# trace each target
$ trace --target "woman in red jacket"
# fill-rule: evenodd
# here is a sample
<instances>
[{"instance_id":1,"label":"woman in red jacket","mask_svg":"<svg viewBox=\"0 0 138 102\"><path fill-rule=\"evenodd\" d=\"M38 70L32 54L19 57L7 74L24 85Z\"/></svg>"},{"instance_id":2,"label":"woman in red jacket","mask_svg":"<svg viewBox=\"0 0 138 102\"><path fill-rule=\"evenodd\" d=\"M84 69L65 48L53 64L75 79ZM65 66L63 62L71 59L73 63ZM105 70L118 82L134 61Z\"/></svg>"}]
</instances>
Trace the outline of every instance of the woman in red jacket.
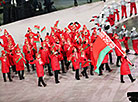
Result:
<instances>
[{"instance_id":1,"label":"woman in red jacket","mask_svg":"<svg viewBox=\"0 0 138 102\"><path fill-rule=\"evenodd\" d=\"M41 59L42 59L44 63L44 68L47 64L48 68L49 77L50 76L52 76L53 75L51 71L50 65L50 61L49 57L50 53L48 46L45 41L42 41L42 46L39 50L39 54L41 55Z\"/></svg>"},{"instance_id":2,"label":"woman in red jacket","mask_svg":"<svg viewBox=\"0 0 138 102\"><path fill-rule=\"evenodd\" d=\"M39 79L38 80L38 86L41 87L42 87L41 82L45 88L46 85L43 79L44 73L44 68L43 67L44 63L41 58L40 55L41 54L36 53L36 58L32 63L32 61L28 63L33 64L37 65L36 66L36 69L37 75Z\"/></svg>"},{"instance_id":3,"label":"woman in red jacket","mask_svg":"<svg viewBox=\"0 0 138 102\"><path fill-rule=\"evenodd\" d=\"M81 68L83 68L83 71L81 72L83 76L86 76L84 77L89 78L87 74L87 70L89 65L90 60L89 62L86 56L85 51L84 52L83 48L81 48L80 55Z\"/></svg>"},{"instance_id":4,"label":"woman in red jacket","mask_svg":"<svg viewBox=\"0 0 138 102\"><path fill-rule=\"evenodd\" d=\"M75 72L76 70L75 76L76 80L80 80L79 76L80 62L80 58L79 53L78 53L76 48L74 48L72 52L72 53L68 59L68 61L71 61L73 65Z\"/></svg>"},{"instance_id":5,"label":"woman in red jacket","mask_svg":"<svg viewBox=\"0 0 138 102\"><path fill-rule=\"evenodd\" d=\"M128 75L131 81L132 82L133 82L137 79L133 79L132 75L131 74L130 67L129 69L129 64L132 66L134 66L134 64L128 62L127 57L128 56L122 56L121 59L121 63L120 72L121 76L120 80L121 78L121 83L125 83L125 80L124 82L123 77L124 75Z\"/></svg>"},{"instance_id":6,"label":"woman in red jacket","mask_svg":"<svg viewBox=\"0 0 138 102\"><path fill-rule=\"evenodd\" d=\"M33 54L31 53L33 53L30 45L29 44L28 40L26 38L25 41L23 48L23 52L25 56L26 61L27 63L26 64L28 72L30 72L29 66L29 62L33 60ZM35 70L34 65L33 63L32 66L33 72Z\"/></svg>"},{"instance_id":7,"label":"woman in red jacket","mask_svg":"<svg viewBox=\"0 0 138 102\"><path fill-rule=\"evenodd\" d=\"M54 70L55 82L57 84L61 82L58 80L58 75L60 68L59 60L58 55L61 54L53 49L55 48L52 48L51 51L50 60L51 58L51 65L53 72Z\"/></svg>"},{"instance_id":8,"label":"woman in red jacket","mask_svg":"<svg viewBox=\"0 0 138 102\"><path fill-rule=\"evenodd\" d=\"M3 40L3 44L7 46L4 46L4 50L6 50L7 47L9 42L9 40L14 47L15 45L15 43L13 37L10 35L9 34L5 28L4 33L4 35L0 36L0 40L1 38Z\"/></svg>"},{"instance_id":9,"label":"woman in red jacket","mask_svg":"<svg viewBox=\"0 0 138 102\"><path fill-rule=\"evenodd\" d=\"M73 50L73 44L71 42L70 38L67 38L67 41L64 46L64 50L66 55L65 57L67 64L66 62L66 67L68 71L69 69L70 62L67 62L67 59L71 54Z\"/></svg>"},{"instance_id":10,"label":"woman in red jacket","mask_svg":"<svg viewBox=\"0 0 138 102\"><path fill-rule=\"evenodd\" d=\"M16 51L14 56L16 65L16 70L18 73L18 75L20 80L24 79L24 62L26 65L25 57L24 59L23 55L20 50L19 46L17 45ZM22 72L22 73L19 72L23 71Z\"/></svg>"},{"instance_id":11,"label":"woman in red jacket","mask_svg":"<svg viewBox=\"0 0 138 102\"><path fill-rule=\"evenodd\" d=\"M10 73L10 66L8 58L4 50L1 51L2 55L0 58L1 64L1 68L3 75L4 82L6 82L6 72L8 76L10 83L12 81Z\"/></svg>"},{"instance_id":12,"label":"woman in red jacket","mask_svg":"<svg viewBox=\"0 0 138 102\"><path fill-rule=\"evenodd\" d=\"M121 50L122 50L121 43L119 42L123 42L125 39L126 38L120 39L119 40L119 36L116 34L114 34L113 39L114 43L119 47L117 48L116 46L115 48L115 52L117 56L117 60L116 65L118 67L120 67L119 62L121 58L122 54L118 49L119 48Z\"/></svg>"}]
</instances>

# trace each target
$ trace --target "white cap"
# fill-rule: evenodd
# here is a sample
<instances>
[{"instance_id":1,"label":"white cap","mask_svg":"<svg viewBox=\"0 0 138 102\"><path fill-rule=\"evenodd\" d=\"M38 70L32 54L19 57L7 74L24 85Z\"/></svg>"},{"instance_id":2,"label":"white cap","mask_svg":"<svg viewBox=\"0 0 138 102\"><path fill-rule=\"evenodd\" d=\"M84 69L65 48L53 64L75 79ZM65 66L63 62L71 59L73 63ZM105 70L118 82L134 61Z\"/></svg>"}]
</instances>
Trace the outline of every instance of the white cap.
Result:
<instances>
[{"instance_id":1,"label":"white cap","mask_svg":"<svg viewBox=\"0 0 138 102\"><path fill-rule=\"evenodd\" d=\"M126 25L124 25L123 24L122 29L126 29Z\"/></svg>"},{"instance_id":2,"label":"white cap","mask_svg":"<svg viewBox=\"0 0 138 102\"><path fill-rule=\"evenodd\" d=\"M131 31L135 31L136 29L134 26Z\"/></svg>"}]
</instances>

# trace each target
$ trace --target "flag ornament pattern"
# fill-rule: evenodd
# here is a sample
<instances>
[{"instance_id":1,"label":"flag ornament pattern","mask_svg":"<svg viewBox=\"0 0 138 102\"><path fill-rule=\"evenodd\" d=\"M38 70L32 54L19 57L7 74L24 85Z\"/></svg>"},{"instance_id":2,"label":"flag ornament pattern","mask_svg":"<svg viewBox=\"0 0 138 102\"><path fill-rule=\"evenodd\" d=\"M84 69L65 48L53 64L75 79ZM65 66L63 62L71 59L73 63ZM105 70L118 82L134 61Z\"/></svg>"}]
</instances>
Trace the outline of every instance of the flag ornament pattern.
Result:
<instances>
[{"instance_id":1,"label":"flag ornament pattern","mask_svg":"<svg viewBox=\"0 0 138 102\"><path fill-rule=\"evenodd\" d=\"M109 51L115 47L115 44L113 42L105 32L101 32L98 36L93 45L93 49L91 58L92 60L92 64L93 62L95 72L99 73L99 68L105 56Z\"/></svg>"}]
</instances>

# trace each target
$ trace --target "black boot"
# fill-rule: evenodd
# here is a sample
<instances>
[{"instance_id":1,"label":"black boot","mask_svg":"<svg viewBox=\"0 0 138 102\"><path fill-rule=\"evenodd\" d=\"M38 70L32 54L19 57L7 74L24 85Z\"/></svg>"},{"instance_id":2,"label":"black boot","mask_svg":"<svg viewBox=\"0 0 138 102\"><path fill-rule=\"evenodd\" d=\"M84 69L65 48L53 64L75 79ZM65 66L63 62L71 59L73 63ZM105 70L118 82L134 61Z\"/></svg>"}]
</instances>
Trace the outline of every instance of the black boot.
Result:
<instances>
[{"instance_id":1,"label":"black boot","mask_svg":"<svg viewBox=\"0 0 138 102\"><path fill-rule=\"evenodd\" d=\"M32 70L35 71L34 64L30 65L32 66Z\"/></svg>"},{"instance_id":2,"label":"black boot","mask_svg":"<svg viewBox=\"0 0 138 102\"><path fill-rule=\"evenodd\" d=\"M131 50L127 49L129 50L126 50L126 54L127 53Z\"/></svg>"},{"instance_id":3,"label":"black boot","mask_svg":"<svg viewBox=\"0 0 138 102\"><path fill-rule=\"evenodd\" d=\"M95 75L93 74L93 70L94 68L92 64L90 70L90 75Z\"/></svg>"},{"instance_id":4,"label":"black boot","mask_svg":"<svg viewBox=\"0 0 138 102\"><path fill-rule=\"evenodd\" d=\"M105 63L106 69L107 71L111 72L112 71L108 64L109 63Z\"/></svg>"},{"instance_id":5,"label":"black boot","mask_svg":"<svg viewBox=\"0 0 138 102\"><path fill-rule=\"evenodd\" d=\"M132 15L133 14L130 14L130 18Z\"/></svg>"},{"instance_id":6,"label":"black boot","mask_svg":"<svg viewBox=\"0 0 138 102\"><path fill-rule=\"evenodd\" d=\"M87 74L87 71L88 67L85 67L84 69L85 77L88 78L89 78Z\"/></svg>"},{"instance_id":7,"label":"black boot","mask_svg":"<svg viewBox=\"0 0 138 102\"><path fill-rule=\"evenodd\" d=\"M39 77L38 82L38 86L41 87L42 87L41 83L42 79L42 77Z\"/></svg>"},{"instance_id":8,"label":"black boot","mask_svg":"<svg viewBox=\"0 0 138 102\"><path fill-rule=\"evenodd\" d=\"M109 53L110 64L112 64L110 65L114 64L112 61L112 53Z\"/></svg>"},{"instance_id":9,"label":"black boot","mask_svg":"<svg viewBox=\"0 0 138 102\"><path fill-rule=\"evenodd\" d=\"M18 72L18 76L21 81L22 79L22 77L19 70Z\"/></svg>"},{"instance_id":10,"label":"black boot","mask_svg":"<svg viewBox=\"0 0 138 102\"><path fill-rule=\"evenodd\" d=\"M76 71L75 76L76 80L80 80L79 75L79 69L76 69Z\"/></svg>"},{"instance_id":11,"label":"black boot","mask_svg":"<svg viewBox=\"0 0 138 102\"><path fill-rule=\"evenodd\" d=\"M82 76L85 76L84 71L84 70L81 72Z\"/></svg>"},{"instance_id":12,"label":"black boot","mask_svg":"<svg viewBox=\"0 0 138 102\"><path fill-rule=\"evenodd\" d=\"M21 74L22 79L25 79L24 74L24 70L22 70L22 76Z\"/></svg>"},{"instance_id":13,"label":"black boot","mask_svg":"<svg viewBox=\"0 0 138 102\"><path fill-rule=\"evenodd\" d=\"M61 82L58 80L58 75L59 71L57 69L55 72L54 70L55 76L55 83L57 84Z\"/></svg>"},{"instance_id":14,"label":"black boot","mask_svg":"<svg viewBox=\"0 0 138 102\"><path fill-rule=\"evenodd\" d=\"M5 83L7 80L6 79L6 75L7 74L3 73L3 78Z\"/></svg>"},{"instance_id":15,"label":"black boot","mask_svg":"<svg viewBox=\"0 0 138 102\"><path fill-rule=\"evenodd\" d=\"M62 73L66 73L64 69L64 63L62 59L61 63L62 69Z\"/></svg>"},{"instance_id":16,"label":"black boot","mask_svg":"<svg viewBox=\"0 0 138 102\"><path fill-rule=\"evenodd\" d=\"M50 65L48 63L48 70L49 76L53 76L52 72L51 71Z\"/></svg>"},{"instance_id":17,"label":"black boot","mask_svg":"<svg viewBox=\"0 0 138 102\"><path fill-rule=\"evenodd\" d=\"M99 67L99 76L103 75L102 72L102 71L104 64L100 64L102 65Z\"/></svg>"},{"instance_id":18,"label":"black boot","mask_svg":"<svg viewBox=\"0 0 138 102\"><path fill-rule=\"evenodd\" d=\"M137 79L133 79L132 75L130 74L128 75L132 83Z\"/></svg>"},{"instance_id":19,"label":"black boot","mask_svg":"<svg viewBox=\"0 0 138 102\"><path fill-rule=\"evenodd\" d=\"M66 67L67 69L68 71L69 69L70 62L68 62Z\"/></svg>"},{"instance_id":20,"label":"black boot","mask_svg":"<svg viewBox=\"0 0 138 102\"><path fill-rule=\"evenodd\" d=\"M118 67L120 67L119 62L121 60L121 56L117 56L117 60L116 65Z\"/></svg>"},{"instance_id":21,"label":"black boot","mask_svg":"<svg viewBox=\"0 0 138 102\"><path fill-rule=\"evenodd\" d=\"M46 85L43 79L43 77L41 77L42 79L42 81L41 81L44 87L48 86L47 85L47 83Z\"/></svg>"},{"instance_id":22,"label":"black boot","mask_svg":"<svg viewBox=\"0 0 138 102\"><path fill-rule=\"evenodd\" d=\"M123 75L120 76L121 82L121 83L125 83L125 81L123 79Z\"/></svg>"},{"instance_id":23,"label":"black boot","mask_svg":"<svg viewBox=\"0 0 138 102\"><path fill-rule=\"evenodd\" d=\"M30 72L29 64L27 60L26 62L28 63L26 63L27 71Z\"/></svg>"},{"instance_id":24,"label":"black boot","mask_svg":"<svg viewBox=\"0 0 138 102\"><path fill-rule=\"evenodd\" d=\"M9 81L12 82L11 76L10 73L6 73L8 74Z\"/></svg>"}]
</instances>

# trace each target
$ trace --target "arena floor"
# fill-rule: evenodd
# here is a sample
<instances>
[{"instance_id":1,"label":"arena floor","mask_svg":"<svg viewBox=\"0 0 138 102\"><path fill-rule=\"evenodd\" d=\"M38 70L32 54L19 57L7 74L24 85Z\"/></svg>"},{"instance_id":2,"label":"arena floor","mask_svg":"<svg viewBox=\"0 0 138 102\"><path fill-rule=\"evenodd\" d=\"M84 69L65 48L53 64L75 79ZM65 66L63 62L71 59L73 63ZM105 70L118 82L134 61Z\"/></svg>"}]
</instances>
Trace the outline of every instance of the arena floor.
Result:
<instances>
[{"instance_id":1,"label":"arena floor","mask_svg":"<svg viewBox=\"0 0 138 102\"><path fill-rule=\"evenodd\" d=\"M124 84L120 83L120 76L119 67L118 69L115 65L109 66L114 70L110 73L103 71L104 75L102 76L98 76L95 72L95 76L90 76L89 74L89 79L86 79L80 75L81 80L77 81L74 77L74 73L71 69L67 72L69 73L59 75L60 83L61 84L55 84L54 80L54 76L50 77L46 74L43 80L47 83L47 87L41 87L41 88L37 86L37 77L35 72L31 72L31 74L27 72L25 72L25 80L20 81L17 76L14 77L13 82L8 82L4 83L2 78L2 74L0 72L0 102L129 102L128 98L127 97L127 92L138 92L138 56L132 55L135 53L131 50L130 54L128 56L134 64L136 66L131 69L131 70L133 77L137 79L134 83L131 83L128 77L129 76L124 77L125 82ZM82 24L86 24L90 30L91 26L92 28L92 24L88 22L94 14L95 15L99 14L105 4L111 4L109 3L113 0L106 0L108 1L104 4L103 2L98 2L90 4L83 5L78 7L69 8L69 9L62 10L52 13L31 18L23 20L17 22L2 26L2 28L7 28L9 32L13 35L16 41L17 42L18 42L21 47L25 38L24 36L27 30L27 26L33 27L33 25L38 24L42 26L46 25L47 29L47 31L50 31L50 26L53 25L56 20L60 20L60 22L59 26L62 28L66 26L72 21L78 21ZM116 57L114 53L113 56L113 62L116 63ZM44 37L45 33L41 35ZM115 0L118 1L120 0Z\"/></svg>"}]
</instances>

